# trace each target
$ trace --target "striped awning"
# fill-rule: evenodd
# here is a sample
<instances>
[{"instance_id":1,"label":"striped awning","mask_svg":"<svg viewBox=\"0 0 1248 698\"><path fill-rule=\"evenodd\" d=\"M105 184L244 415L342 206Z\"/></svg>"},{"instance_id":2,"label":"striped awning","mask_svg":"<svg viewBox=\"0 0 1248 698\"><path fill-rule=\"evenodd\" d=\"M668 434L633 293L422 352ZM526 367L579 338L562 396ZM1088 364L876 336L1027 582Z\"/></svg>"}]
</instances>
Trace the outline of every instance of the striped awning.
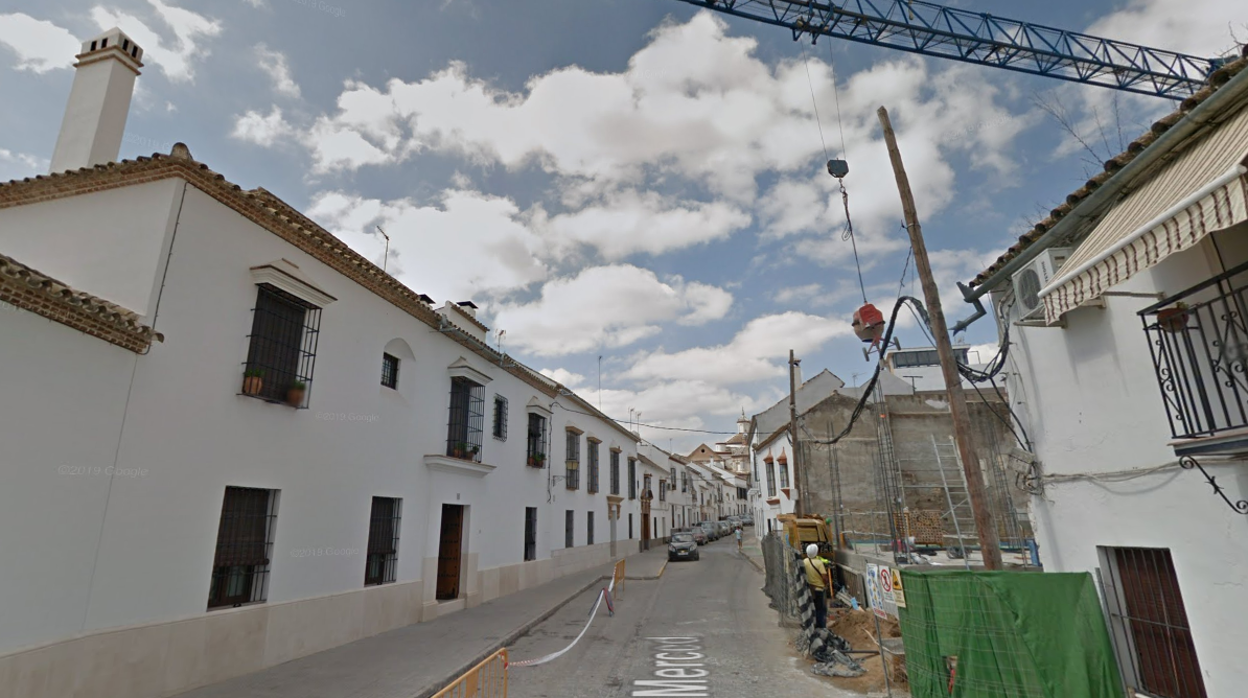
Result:
<instances>
[{"instance_id":1,"label":"striped awning","mask_svg":"<svg viewBox=\"0 0 1248 698\"><path fill-rule=\"evenodd\" d=\"M1248 108L1219 125L1209 136L1190 147L1114 206L1065 262L1057 278L1040 291L1048 324L1057 322L1062 315L1174 254L1198 245L1205 236L1248 220L1248 125Z\"/></svg>"}]
</instances>

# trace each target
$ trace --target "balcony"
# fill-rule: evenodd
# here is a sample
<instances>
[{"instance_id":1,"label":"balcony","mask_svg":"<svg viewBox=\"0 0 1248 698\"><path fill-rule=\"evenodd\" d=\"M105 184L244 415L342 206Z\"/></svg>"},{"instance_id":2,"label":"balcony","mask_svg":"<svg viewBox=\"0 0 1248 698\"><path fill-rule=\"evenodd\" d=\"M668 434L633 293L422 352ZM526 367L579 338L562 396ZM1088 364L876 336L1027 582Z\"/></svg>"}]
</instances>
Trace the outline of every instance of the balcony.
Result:
<instances>
[{"instance_id":1,"label":"balcony","mask_svg":"<svg viewBox=\"0 0 1248 698\"><path fill-rule=\"evenodd\" d=\"M1244 264L1146 308L1140 313L1173 436L1176 455L1212 455L1248 452L1248 294L1248 264Z\"/></svg>"}]
</instances>

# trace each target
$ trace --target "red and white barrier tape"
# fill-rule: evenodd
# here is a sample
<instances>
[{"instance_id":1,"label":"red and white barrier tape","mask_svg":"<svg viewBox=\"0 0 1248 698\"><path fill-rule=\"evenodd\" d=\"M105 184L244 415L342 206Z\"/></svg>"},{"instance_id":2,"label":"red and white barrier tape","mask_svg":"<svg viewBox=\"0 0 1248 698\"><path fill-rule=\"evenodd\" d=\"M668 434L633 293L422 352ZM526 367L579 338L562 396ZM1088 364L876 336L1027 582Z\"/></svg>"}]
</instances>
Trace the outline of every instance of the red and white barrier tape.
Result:
<instances>
[{"instance_id":1,"label":"red and white barrier tape","mask_svg":"<svg viewBox=\"0 0 1248 698\"><path fill-rule=\"evenodd\" d=\"M572 642L566 647L556 652L538 658L513 662L509 662L506 666L511 667L528 667L540 665L554 660L563 655L573 648L585 634L592 623L603 600L606 600L609 612L613 617L614 611L611 595L614 585L614 578L608 587L603 588L597 596L586 625Z\"/></svg>"}]
</instances>

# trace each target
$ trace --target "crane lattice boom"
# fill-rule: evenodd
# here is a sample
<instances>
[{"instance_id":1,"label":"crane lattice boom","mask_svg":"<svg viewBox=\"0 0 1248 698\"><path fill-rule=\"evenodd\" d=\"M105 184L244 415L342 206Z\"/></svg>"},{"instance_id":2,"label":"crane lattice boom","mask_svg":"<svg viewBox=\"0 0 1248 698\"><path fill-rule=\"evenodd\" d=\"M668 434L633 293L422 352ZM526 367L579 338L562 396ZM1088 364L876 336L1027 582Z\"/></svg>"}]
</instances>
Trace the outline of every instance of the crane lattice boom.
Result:
<instances>
[{"instance_id":1,"label":"crane lattice boom","mask_svg":"<svg viewBox=\"0 0 1248 698\"><path fill-rule=\"evenodd\" d=\"M804 35L832 37L950 59L1172 99L1184 99L1200 88L1209 74L1222 63L1219 59L1202 58L989 15L913 0L847 0L841 4L798 0L681 0L694 5L790 29L796 41Z\"/></svg>"}]
</instances>

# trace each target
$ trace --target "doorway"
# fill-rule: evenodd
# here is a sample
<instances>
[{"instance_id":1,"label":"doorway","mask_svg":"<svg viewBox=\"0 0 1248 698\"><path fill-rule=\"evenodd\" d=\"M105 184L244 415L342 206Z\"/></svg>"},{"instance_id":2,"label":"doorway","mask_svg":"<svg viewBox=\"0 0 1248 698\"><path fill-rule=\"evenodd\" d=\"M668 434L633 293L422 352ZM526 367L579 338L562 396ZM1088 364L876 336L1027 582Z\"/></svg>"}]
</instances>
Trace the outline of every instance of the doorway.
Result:
<instances>
[{"instance_id":1,"label":"doorway","mask_svg":"<svg viewBox=\"0 0 1248 698\"><path fill-rule=\"evenodd\" d=\"M436 600L455 600L459 595L463 533L463 505L442 504L442 511L437 577Z\"/></svg>"}]
</instances>

